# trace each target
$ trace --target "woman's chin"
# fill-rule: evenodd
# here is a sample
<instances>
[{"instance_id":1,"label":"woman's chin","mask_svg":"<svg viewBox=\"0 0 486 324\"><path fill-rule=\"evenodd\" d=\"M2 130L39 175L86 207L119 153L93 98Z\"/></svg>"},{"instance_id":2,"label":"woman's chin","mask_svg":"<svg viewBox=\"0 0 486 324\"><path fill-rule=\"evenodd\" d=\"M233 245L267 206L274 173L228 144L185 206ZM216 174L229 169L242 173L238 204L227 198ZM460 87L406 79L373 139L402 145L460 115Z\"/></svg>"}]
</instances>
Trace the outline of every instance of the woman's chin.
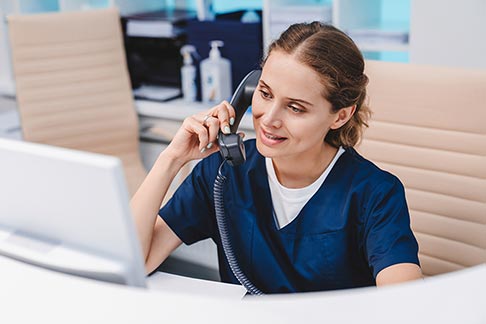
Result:
<instances>
[{"instance_id":1,"label":"woman's chin","mask_svg":"<svg viewBox=\"0 0 486 324\"><path fill-rule=\"evenodd\" d=\"M256 141L256 147L258 152L263 156L267 158L273 158L278 156L280 151L274 148L271 148L265 145L257 138Z\"/></svg>"}]
</instances>

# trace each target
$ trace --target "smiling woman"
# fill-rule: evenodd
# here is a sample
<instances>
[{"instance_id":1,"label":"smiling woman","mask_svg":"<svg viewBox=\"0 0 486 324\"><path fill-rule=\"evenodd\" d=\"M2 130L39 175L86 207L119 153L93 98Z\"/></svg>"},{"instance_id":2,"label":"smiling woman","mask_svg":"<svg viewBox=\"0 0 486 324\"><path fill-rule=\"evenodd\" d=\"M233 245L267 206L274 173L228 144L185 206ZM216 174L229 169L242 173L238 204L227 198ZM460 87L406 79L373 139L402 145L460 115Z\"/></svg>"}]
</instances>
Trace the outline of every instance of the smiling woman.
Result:
<instances>
[{"instance_id":1,"label":"smiling woman","mask_svg":"<svg viewBox=\"0 0 486 324\"><path fill-rule=\"evenodd\" d=\"M340 114L334 113L332 104L323 95L323 86L319 76L314 70L295 59L294 55L277 50L273 50L270 54L264 66L257 90L254 94L252 107L255 129L257 136L256 144L259 152L266 157L272 158L280 183L287 187L304 187L315 181L322 173L336 153L337 149L323 141L330 129L338 127L351 117L354 110L353 106L344 108ZM296 162L302 167L299 171L295 169Z\"/></svg>"},{"instance_id":2,"label":"smiling woman","mask_svg":"<svg viewBox=\"0 0 486 324\"><path fill-rule=\"evenodd\" d=\"M367 121L370 116L370 110L364 103L366 96L366 86L368 82L367 76L363 73L364 67L364 62L360 51L351 39L334 27L317 23L313 24L305 25L296 24L292 26L277 40L270 45L269 54L278 51L292 56L302 65L313 72L314 77L303 81L302 85L307 89L311 87L330 103L331 112L335 113L346 107L355 107L356 113L350 114L351 118L337 127L331 128L326 136L326 141L334 146L355 146L361 137L363 126L367 126ZM268 55L267 60L272 56Z\"/></svg>"},{"instance_id":3,"label":"smiling woman","mask_svg":"<svg viewBox=\"0 0 486 324\"><path fill-rule=\"evenodd\" d=\"M245 141L247 159L244 164L233 168L223 164L222 171L228 179L224 189L224 202L228 229L240 268L256 287L266 293L329 290L385 284L420 278L421 273L417 256L418 246L410 228L409 214L402 184L395 176L380 169L357 153L352 147L359 141L370 112L364 103L367 83L362 55L348 36L333 27L315 22L293 25L270 46L269 55L264 60L261 77L253 95L252 109L256 140ZM219 130L227 133L236 113L229 103L223 102L209 110L187 118L167 149L162 153L131 202L146 259L147 271L154 270L181 242L189 244L211 237L218 246L220 275L224 282L238 283L222 251L221 240L215 221L213 185L222 161L216 139ZM203 158L163 209L159 208L168 186L177 172L187 161Z\"/></svg>"}]
</instances>

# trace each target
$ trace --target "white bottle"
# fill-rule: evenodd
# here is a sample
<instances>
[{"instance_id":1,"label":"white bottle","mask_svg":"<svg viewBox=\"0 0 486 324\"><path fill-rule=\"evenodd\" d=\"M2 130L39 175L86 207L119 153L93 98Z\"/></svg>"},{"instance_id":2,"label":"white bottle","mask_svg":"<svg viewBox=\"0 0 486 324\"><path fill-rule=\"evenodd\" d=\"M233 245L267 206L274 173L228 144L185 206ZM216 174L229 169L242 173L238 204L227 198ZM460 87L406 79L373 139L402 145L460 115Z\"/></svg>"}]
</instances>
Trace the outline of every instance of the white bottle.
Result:
<instances>
[{"instance_id":1,"label":"white bottle","mask_svg":"<svg viewBox=\"0 0 486 324\"><path fill-rule=\"evenodd\" d=\"M192 102L196 101L197 92L196 81L196 69L193 64L192 55L196 50L193 45L184 45L180 51L183 57L183 62L184 64L181 69L181 78L183 97L185 101Z\"/></svg>"},{"instance_id":2,"label":"white bottle","mask_svg":"<svg viewBox=\"0 0 486 324\"><path fill-rule=\"evenodd\" d=\"M229 100L231 95L232 86L231 65L230 61L228 59L221 57L221 54L218 48L224 45L223 41L214 40L210 42L211 48L209 55L209 58L205 59L201 62L201 70L202 100L206 103L218 103L224 100Z\"/></svg>"}]
</instances>

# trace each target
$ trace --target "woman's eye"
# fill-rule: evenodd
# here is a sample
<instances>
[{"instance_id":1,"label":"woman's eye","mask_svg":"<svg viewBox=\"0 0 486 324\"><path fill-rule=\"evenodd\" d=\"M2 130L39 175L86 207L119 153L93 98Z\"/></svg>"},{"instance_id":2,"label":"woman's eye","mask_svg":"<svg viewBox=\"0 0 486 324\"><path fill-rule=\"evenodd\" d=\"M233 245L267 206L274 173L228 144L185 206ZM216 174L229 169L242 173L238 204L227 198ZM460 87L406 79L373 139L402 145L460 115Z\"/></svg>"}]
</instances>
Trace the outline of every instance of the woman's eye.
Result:
<instances>
[{"instance_id":1,"label":"woman's eye","mask_svg":"<svg viewBox=\"0 0 486 324\"><path fill-rule=\"evenodd\" d=\"M269 93L263 90L260 90L261 96L266 99L269 99L271 97Z\"/></svg>"},{"instance_id":2,"label":"woman's eye","mask_svg":"<svg viewBox=\"0 0 486 324\"><path fill-rule=\"evenodd\" d=\"M292 111L296 113L300 113L304 111L303 110L293 106L288 106Z\"/></svg>"}]
</instances>

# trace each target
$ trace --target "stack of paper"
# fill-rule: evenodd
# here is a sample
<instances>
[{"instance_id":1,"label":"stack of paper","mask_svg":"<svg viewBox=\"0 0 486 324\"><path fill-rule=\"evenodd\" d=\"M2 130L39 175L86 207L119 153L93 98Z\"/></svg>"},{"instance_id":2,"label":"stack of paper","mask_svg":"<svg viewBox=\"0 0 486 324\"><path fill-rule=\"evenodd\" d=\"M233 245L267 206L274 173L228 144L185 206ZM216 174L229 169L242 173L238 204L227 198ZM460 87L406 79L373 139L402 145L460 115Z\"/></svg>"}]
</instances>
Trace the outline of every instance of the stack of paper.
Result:
<instances>
[{"instance_id":1,"label":"stack of paper","mask_svg":"<svg viewBox=\"0 0 486 324\"><path fill-rule=\"evenodd\" d=\"M136 99L144 99L157 101L161 101L161 102L170 100L181 96L181 92L180 88L175 87L163 86L147 85L143 85L133 91L133 92Z\"/></svg>"},{"instance_id":2,"label":"stack of paper","mask_svg":"<svg viewBox=\"0 0 486 324\"><path fill-rule=\"evenodd\" d=\"M177 36L184 32L184 27L188 19L193 19L196 15L195 11L181 10L177 9L175 10L165 10L133 15L126 17L127 21L127 36L136 37L165 38L172 38Z\"/></svg>"}]
</instances>

